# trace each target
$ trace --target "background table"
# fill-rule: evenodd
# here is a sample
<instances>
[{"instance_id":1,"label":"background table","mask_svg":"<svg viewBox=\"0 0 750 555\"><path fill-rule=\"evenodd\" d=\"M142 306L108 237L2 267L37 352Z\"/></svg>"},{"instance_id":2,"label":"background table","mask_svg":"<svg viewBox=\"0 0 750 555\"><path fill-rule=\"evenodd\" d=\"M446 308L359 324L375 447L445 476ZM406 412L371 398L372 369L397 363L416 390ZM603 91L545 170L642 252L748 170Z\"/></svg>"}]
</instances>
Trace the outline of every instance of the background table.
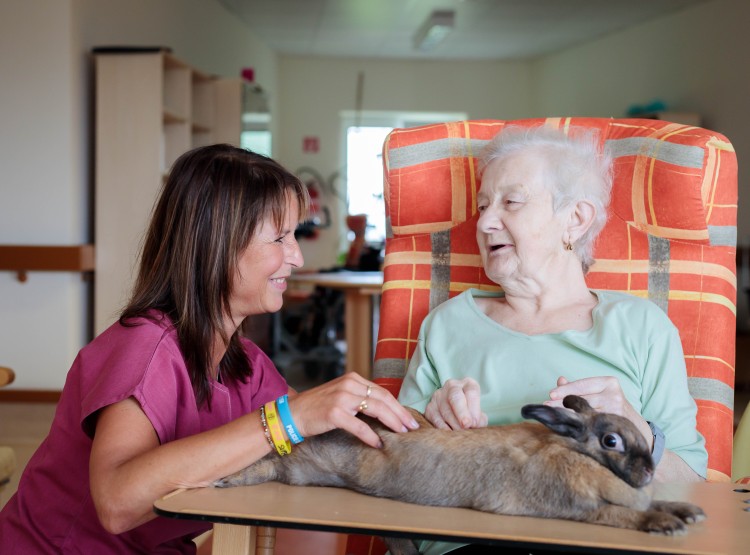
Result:
<instances>
[{"instance_id":1,"label":"background table","mask_svg":"<svg viewBox=\"0 0 750 555\"><path fill-rule=\"evenodd\" d=\"M345 291L345 340L347 345L346 358L346 371L359 373L369 379L372 373L374 334L377 329L377 308L374 298L380 295L383 283L383 272L335 271L337 272L307 273L294 273L288 280L292 286L296 284L305 284Z\"/></svg>"},{"instance_id":2,"label":"background table","mask_svg":"<svg viewBox=\"0 0 750 555\"><path fill-rule=\"evenodd\" d=\"M657 486L656 498L692 501L703 508L708 517L704 522L688 526L688 534L671 537L563 520L497 515L466 509L421 506L367 496L346 489L290 486L274 482L238 488L180 490L155 502L155 512L166 517L209 521L215 523L215 540L223 549L218 555L248 553L250 525L284 527L350 533L390 535L525 547L541 547L579 553L601 553L626 552L704 555L747 555L750 551L750 512L743 510L750 507L750 489L728 483L671 484ZM744 489L744 493L733 490Z\"/></svg>"}]
</instances>

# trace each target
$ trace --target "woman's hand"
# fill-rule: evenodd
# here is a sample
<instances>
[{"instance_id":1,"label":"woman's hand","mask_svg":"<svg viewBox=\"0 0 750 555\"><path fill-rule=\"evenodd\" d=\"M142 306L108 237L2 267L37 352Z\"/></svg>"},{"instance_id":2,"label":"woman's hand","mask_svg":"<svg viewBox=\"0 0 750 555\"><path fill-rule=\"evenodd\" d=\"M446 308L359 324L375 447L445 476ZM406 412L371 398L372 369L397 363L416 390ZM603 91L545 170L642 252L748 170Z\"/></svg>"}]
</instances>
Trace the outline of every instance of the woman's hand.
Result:
<instances>
[{"instance_id":1,"label":"woman's hand","mask_svg":"<svg viewBox=\"0 0 750 555\"><path fill-rule=\"evenodd\" d=\"M578 395L585 398L594 409L601 412L609 412L625 417L635 424L645 438L650 449L653 449L653 435L646 420L632 407L625 397L618 380L613 377L593 377L569 382L565 377L559 377L557 383L557 387L550 391L550 401L546 401L544 405L555 406L562 406L562 399L569 394ZM681 481L690 482L703 480L680 456L669 450L665 450L664 455L656 470L655 481L660 482Z\"/></svg>"},{"instance_id":2,"label":"woman's hand","mask_svg":"<svg viewBox=\"0 0 750 555\"><path fill-rule=\"evenodd\" d=\"M633 407L626 398L617 378L610 376L601 376L580 379L572 382L563 377L558 378L556 387L550 391L550 401L545 401L545 405L561 407L563 398L568 395L577 395L585 398L596 411L616 414L626 418L635 424L647 440L649 447L653 442L653 436L647 422Z\"/></svg>"},{"instance_id":3,"label":"woman's hand","mask_svg":"<svg viewBox=\"0 0 750 555\"><path fill-rule=\"evenodd\" d=\"M433 395L425 410L425 416L436 428L445 429L460 429L475 428L487 426L488 422L487 415L481 411L480 402L480 386L473 378L465 378L460 380L448 379L442 388L438 389Z\"/></svg>"},{"instance_id":4,"label":"woman's hand","mask_svg":"<svg viewBox=\"0 0 750 555\"><path fill-rule=\"evenodd\" d=\"M317 435L336 428L341 428L353 434L372 447L382 446L379 436L363 421L355 416L360 412L379 420L386 426L397 432L405 432L419 427L410 412L396 400L390 392L383 388L355 373L348 373L307 391L295 395L289 399L290 410L299 430L303 437Z\"/></svg>"}]
</instances>

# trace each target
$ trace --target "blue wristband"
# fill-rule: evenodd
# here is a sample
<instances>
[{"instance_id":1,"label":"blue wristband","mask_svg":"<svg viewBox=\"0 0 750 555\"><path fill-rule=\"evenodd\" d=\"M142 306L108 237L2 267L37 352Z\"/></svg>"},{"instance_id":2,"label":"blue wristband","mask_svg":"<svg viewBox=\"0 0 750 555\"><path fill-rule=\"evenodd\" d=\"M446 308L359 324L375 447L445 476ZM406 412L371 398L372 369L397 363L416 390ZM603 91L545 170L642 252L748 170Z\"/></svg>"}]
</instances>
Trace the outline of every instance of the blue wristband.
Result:
<instances>
[{"instance_id":1,"label":"blue wristband","mask_svg":"<svg viewBox=\"0 0 750 555\"><path fill-rule=\"evenodd\" d=\"M286 431L287 435L293 444L298 444L305 440L304 439L299 432L296 427L291 414L288 403L288 395L283 395L277 399L276 404L278 413L285 431Z\"/></svg>"}]
</instances>

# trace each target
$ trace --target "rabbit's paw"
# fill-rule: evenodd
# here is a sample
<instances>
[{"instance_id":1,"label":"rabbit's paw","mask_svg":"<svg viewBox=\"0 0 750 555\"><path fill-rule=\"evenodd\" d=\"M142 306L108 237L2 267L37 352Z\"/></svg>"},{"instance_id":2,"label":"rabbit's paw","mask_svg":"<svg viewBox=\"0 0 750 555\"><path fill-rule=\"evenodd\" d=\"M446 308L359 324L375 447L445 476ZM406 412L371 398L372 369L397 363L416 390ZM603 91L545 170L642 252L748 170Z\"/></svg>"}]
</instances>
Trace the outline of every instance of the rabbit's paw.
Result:
<instances>
[{"instance_id":1,"label":"rabbit's paw","mask_svg":"<svg viewBox=\"0 0 750 555\"><path fill-rule=\"evenodd\" d=\"M686 530L686 526L682 519L670 513L650 510L643 513L643 517L637 529L642 531L656 534L673 535L683 534Z\"/></svg>"},{"instance_id":2,"label":"rabbit's paw","mask_svg":"<svg viewBox=\"0 0 750 555\"><path fill-rule=\"evenodd\" d=\"M211 485L212 487L221 488L226 488L234 486L238 484L233 484L229 477L227 477L214 481Z\"/></svg>"},{"instance_id":3,"label":"rabbit's paw","mask_svg":"<svg viewBox=\"0 0 750 555\"><path fill-rule=\"evenodd\" d=\"M253 485L269 481L275 479L277 476L275 464L276 460L266 457L243 469L213 482L211 486L224 488L231 487Z\"/></svg>"},{"instance_id":4,"label":"rabbit's paw","mask_svg":"<svg viewBox=\"0 0 750 555\"><path fill-rule=\"evenodd\" d=\"M213 482L211 486L219 488L225 488L238 486L249 485L254 482L250 480L247 472L243 470L220 479Z\"/></svg>"},{"instance_id":5,"label":"rabbit's paw","mask_svg":"<svg viewBox=\"0 0 750 555\"><path fill-rule=\"evenodd\" d=\"M686 523L690 524L702 521L706 519L706 515L702 509L694 504L682 502L654 501L649 509L671 514L679 518Z\"/></svg>"}]
</instances>

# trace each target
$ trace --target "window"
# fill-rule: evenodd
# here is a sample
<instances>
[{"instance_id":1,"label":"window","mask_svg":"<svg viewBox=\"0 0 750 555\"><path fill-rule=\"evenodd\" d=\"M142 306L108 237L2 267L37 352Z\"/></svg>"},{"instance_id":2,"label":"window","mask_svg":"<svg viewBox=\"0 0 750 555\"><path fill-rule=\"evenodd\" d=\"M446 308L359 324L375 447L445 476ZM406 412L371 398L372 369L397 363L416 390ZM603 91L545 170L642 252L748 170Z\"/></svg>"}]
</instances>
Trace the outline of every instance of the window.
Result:
<instances>
[{"instance_id":1,"label":"window","mask_svg":"<svg viewBox=\"0 0 750 555\"><path fill-rule=\"evenodd\" d=\"M271 133L269 129L270 121L270 113L242 113L242 126L240 138L240 147L261 154L268 156L272 156L272 142Z\"/></svg>"},{"instance_id":2,"label":"window","mask_svg":"<svg viewBox=\"0 0 750 555\"><path fill-rule=\"evenodd\" d=\"M365 238L368 243L375 246L382 245L385 239L385 209L383 195L382 151L384 140L393 128L413 127L433 123L468 119L466 113L382 112L370 112L356 113L352 111L341 112L344 153L342 157L345 163L347 209L349 214L366 214L368 223Z\"/></svg>"}]
</instances>

